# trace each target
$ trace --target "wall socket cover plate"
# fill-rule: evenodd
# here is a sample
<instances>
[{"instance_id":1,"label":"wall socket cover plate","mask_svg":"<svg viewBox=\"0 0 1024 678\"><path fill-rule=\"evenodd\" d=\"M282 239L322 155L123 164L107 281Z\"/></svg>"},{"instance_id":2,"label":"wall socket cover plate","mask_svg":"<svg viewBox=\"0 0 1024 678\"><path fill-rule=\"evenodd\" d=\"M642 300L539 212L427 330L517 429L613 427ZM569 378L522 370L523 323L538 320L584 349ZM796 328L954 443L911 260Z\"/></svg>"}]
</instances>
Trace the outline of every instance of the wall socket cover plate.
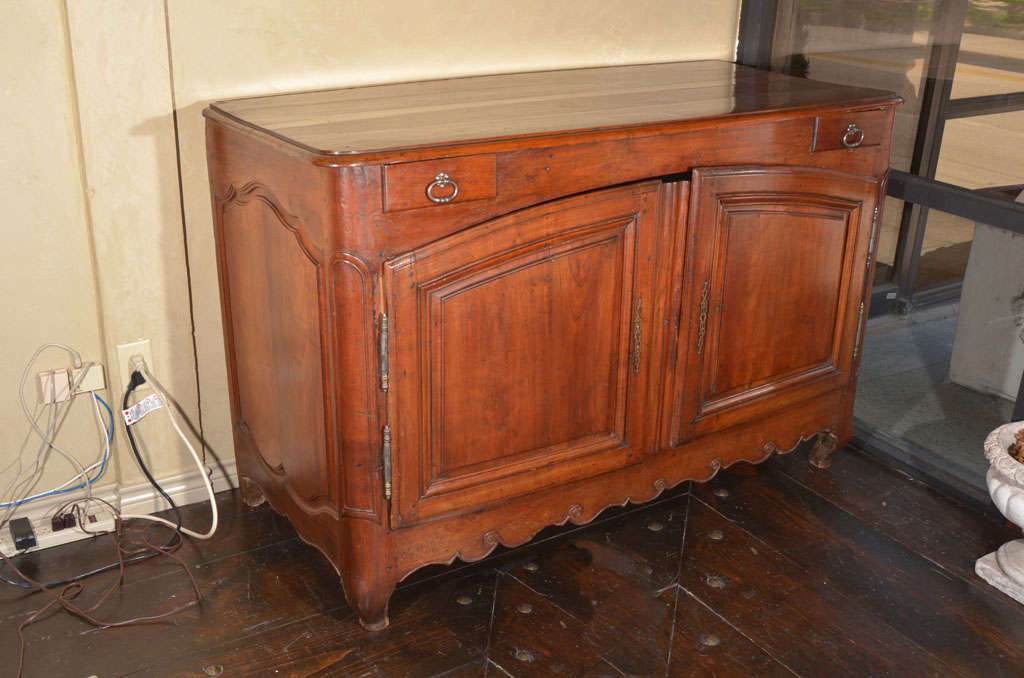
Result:
<instances>
[{"instance_id":1,"label":"wall socket cover plate","mask_svg":"<svg viewBox=\"0 0 1024 678\"><path fill-rule=\"evenodd\" d=\"M131 358L135 355L141 355L150 371L154 368L151 342L148 338L133 342L116 345L117 357L117 368L120 378L119 389L126 389L133 369ZM142 390L150 388L148 384L144 384L136 390Z\"/></svg>"}]
</instances>

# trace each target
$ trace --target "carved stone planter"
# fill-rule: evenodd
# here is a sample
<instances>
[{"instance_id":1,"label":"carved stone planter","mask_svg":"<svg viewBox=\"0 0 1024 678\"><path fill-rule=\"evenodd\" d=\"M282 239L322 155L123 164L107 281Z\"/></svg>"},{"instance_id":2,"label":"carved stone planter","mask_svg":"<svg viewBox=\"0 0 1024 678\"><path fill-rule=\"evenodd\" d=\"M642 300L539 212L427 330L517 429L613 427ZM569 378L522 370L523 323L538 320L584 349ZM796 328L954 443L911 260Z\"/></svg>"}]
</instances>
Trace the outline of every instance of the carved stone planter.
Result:
<instances>
[{"instance_id":1,"label":"carved stone planter","mask_svg":"<svg viewBox=\"0 0 1024 678\"><path fill-rule=\"evenodd\" d=\"M987 485L994 504L1008 520L1019 526L1024 526L1024 465L1014 459L1007 450L1014 441L1016 433L1024 427L1024 422L1014 422L1001 426L990 433L985 442L985 454L990 463L990 468L987 474ZM976 563L975 572L992 585L1019 602L1024 603L1024 539L1018 539L1006 543L997 550L982 557Z\"/></svg>"}]
</instances>

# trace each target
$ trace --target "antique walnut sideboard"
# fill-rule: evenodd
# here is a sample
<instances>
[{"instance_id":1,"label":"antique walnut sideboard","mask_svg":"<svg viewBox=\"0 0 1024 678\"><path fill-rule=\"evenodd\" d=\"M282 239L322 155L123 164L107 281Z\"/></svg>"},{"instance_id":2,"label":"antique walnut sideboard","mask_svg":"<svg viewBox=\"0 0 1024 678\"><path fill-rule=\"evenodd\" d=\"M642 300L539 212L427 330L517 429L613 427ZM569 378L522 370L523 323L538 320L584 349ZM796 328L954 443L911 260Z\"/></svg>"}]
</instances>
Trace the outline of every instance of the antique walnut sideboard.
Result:
<instances>
[{"instance_id":1,"label":"antique walnut sideboard","mask_svg":"<svg viewBox=\"0 0 1024 678\"><path fill-rule=\"evenodd\" d=\"M238 468L247 502L267 500L337 567L348 600L368 629L387 626L387 602L397 583L423 565L483 558L498 545L521 545L547 525L589 522L606 507L646 501L684 480L705 480L737 460L757 461L815 438L811 461L821 466L851 435L853 393L872 271L879 201L884 192L896 96L885 92L809 81L720 62L694 62L513 74L269 96L216 103L207 109L207 142Z\"/></svg>"}]
</instances>

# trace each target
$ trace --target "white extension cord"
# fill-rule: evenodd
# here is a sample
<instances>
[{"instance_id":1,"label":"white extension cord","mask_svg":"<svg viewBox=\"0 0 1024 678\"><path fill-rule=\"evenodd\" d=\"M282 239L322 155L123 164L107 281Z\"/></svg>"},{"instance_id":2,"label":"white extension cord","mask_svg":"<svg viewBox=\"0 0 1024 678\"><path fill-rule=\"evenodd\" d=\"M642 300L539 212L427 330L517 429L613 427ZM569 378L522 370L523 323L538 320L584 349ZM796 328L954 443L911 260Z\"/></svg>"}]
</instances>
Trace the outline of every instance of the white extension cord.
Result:
<instances>
[{"instance_id":1,"label":"white extension cord","mask_svg":"<svg viewBox=\"0 0 1024 678\"><path fill-rule=\"evenodd\" d=\"M138 519L156 522L177 529L183 534L197 539L204 540L211 538L217 530L219 518L216 500L211 480L203 463L196 451L181 427L174 413L174 403L160 384L153 376L147 367L144 360L137 356L133 360L133 365L145 378L162 399L172 425L178 435L185 444L193 459L198 469L208 495L212 514L211 525L207 532L199 533L184 527L179 528L177 524L161 517L145 514L122 514L121 519Z\"/></svg>"}]
</instances>

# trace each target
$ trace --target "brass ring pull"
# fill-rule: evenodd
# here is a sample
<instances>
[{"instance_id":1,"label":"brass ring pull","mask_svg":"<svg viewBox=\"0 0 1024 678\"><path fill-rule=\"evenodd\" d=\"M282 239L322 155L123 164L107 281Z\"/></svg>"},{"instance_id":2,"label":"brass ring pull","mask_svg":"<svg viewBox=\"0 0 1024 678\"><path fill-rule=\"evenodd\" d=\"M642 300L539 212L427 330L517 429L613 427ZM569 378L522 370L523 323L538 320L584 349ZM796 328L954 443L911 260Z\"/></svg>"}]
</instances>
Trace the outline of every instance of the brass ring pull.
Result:
<instances>
[{"instance_id":1,"label":"brass ring pull","mask_svg":"<svg viewBox=\"0 0 1024 678\"><path fill-rule=\"evenodd\" d=\"M457 183L449 177L447 173L441 171L435 178L426 188L426 195L432 202L440 204L451 202L458 194L459 188ZM443 189L449 186L453 187L452 194L445 196L436 196L433 191L437 188Z\"/></svg>"},{"instance_id":2,"label":"brass ring pull","mask_svg":"<svg viewBox=\"0 0 1024 678\"><path fill-rule=\"evenodd\" d=\"M861 144L865 137L864 130L858 127L855 123L851 122L848 125L841 139L843 145L847 148L855 148Z\"/></svg>"}]
</instances>

